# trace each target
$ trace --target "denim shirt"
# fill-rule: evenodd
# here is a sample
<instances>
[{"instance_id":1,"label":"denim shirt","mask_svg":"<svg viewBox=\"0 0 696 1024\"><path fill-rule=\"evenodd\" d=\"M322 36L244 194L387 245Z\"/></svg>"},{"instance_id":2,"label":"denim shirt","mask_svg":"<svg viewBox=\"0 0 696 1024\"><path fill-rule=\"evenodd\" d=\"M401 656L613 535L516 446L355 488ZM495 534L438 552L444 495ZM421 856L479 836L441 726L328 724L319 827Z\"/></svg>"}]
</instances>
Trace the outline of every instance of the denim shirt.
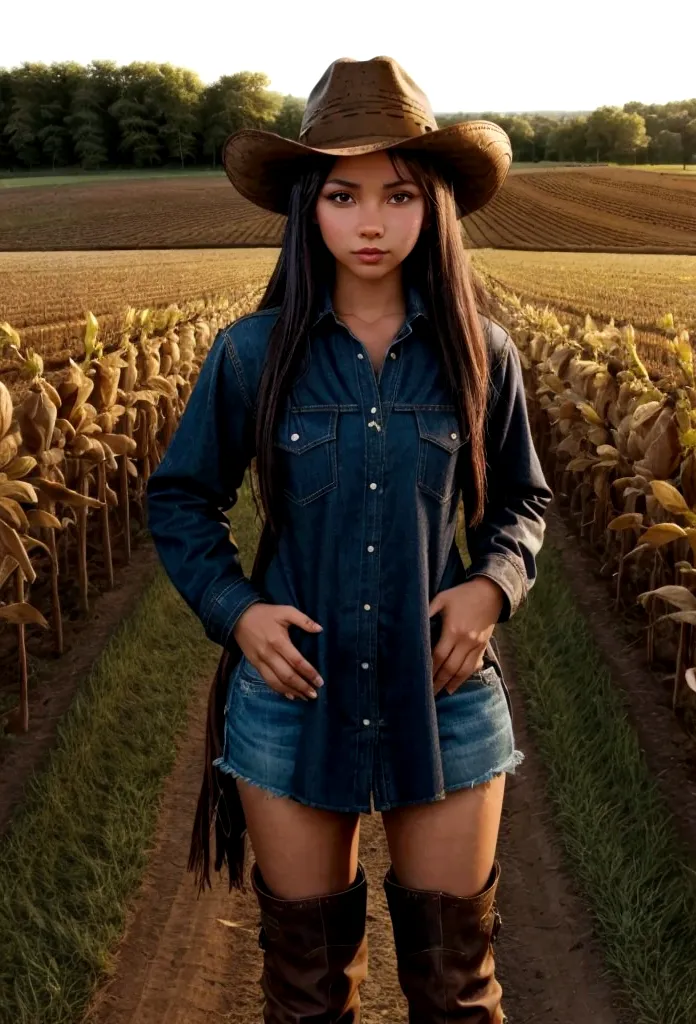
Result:
<instances>
[{"instance_id":1,"label":"denim shirt","mask_svg":"<svg viewBox=\"0 0 696 1024\"><path fill-rule=\"evenodd\" d=\"M320 295L310 327L305 355L276 429L274 453L284 500L284 524L261 590L245 576L223 510L234 506L244 474L255 454L255 398L269 335L280 310L271 309L247 315L218 333L203 364L175 434L147 486L149 526L162 563L173 584L201 620L208 637L224 647L233 646L232 630L242 613L257 600L296 606L324 627L318 635L290 625L290 639L325 679L316 699L304 704L303 739L295 768L294 793L308 804L341 810L368 810L375 779L388 806L436 799L444 793L432 675L432 649L439 635L440 616L429 619L429 604L437 593L480 575L496 581L505 595L500 621L508 619L518 608L535 580L535 559L544 538L543 514L551 497L531 440L519 358L507 331L483 317L491 368L487 430L488 493L484 519L476 528L467 527L468 567L455 542L459 496L467 509L467 449L421 295L413 286L407 292L407 318L389 346L380 373L376 374L364 345L335 315L328 289Z\"/></svg>"}]
</instances>

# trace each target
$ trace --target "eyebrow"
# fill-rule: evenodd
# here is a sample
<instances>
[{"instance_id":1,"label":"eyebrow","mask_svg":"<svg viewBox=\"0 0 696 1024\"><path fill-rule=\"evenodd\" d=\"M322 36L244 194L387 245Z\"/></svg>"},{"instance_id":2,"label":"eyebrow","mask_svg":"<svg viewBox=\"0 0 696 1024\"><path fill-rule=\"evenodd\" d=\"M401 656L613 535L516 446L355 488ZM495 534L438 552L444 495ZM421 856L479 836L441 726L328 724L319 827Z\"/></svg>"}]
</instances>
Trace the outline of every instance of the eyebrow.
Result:
<instances>
[{"instance_id":1,"label":"eyebrow","mask_svg":"<svg viewBox=\"0 0 696 1024\"><path fill-rule=\"evenodd\" d=\"M333 178L326 181L325 184L337 184L357 189L361 187L359 183L349 181L344 179L337 178ZM383 189L389 189L397 186L406 184L415 185L415 182L409 179L403 179L401 178L391 182L383 184Z\"/></svg>"}]
</instances>

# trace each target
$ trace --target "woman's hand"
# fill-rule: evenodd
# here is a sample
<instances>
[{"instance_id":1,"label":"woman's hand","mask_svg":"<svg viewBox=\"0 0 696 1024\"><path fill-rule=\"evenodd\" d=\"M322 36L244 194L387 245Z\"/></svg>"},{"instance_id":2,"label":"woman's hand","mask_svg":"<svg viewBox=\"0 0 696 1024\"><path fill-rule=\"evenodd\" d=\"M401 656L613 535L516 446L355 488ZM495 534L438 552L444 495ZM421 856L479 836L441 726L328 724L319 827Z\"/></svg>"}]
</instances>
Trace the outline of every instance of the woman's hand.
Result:
<instances>
[{"instance_id":1,"label":"woman's hand","mask_svg":"<svg viewBox=\"0 0 696 1024\"><path fill-rule=\"evenodd\" d=\"M323 627L293 606L256 602L248 607L239 618L233 630L233 636L246 657L262 676L270 688L293 700L297 695L302 699L318 697L315 687L323 686L323 681L318 672L301 654L289 638L288 625L294 624L309 632L319 632Z\"/></svg>"},{"instance_id":2,"label":"woman's hand","mask_svg":"<svg viewBox=\"0 0 696 1024\"><path fill-rule=\"evenodd\" d=\"M430 616L442 612L442 629L440 638L433 651L433 679L435 694L445 687L451 694L475 672L482 668L484 651L500 615L504 601L502 589L489 578L481 576L437 594L430 604Z\"/></svg>"}]
</instances>

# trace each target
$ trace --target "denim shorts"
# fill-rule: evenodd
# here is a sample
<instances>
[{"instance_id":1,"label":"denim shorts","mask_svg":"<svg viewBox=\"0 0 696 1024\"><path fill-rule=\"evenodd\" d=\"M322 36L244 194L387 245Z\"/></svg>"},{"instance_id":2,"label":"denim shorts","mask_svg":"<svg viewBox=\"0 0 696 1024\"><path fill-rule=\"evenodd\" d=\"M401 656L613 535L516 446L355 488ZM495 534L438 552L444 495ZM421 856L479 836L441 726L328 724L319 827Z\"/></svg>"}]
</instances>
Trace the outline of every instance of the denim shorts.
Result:
<instances>
[{"instance_id":1,"label":"denim shorts","mask_svg":"<svg viewBox=\"0 0 696 1024\"><path fill-rule=\"evenodd\" d=\"M276 796L286 796L317 807L326 806L304 800L293 791L293 772L302 730L302 718L308 703L298 699L292 701L270 688L256 669L243 654L230 675L226 709L224 753L214 763L222 771L261 787ZM475 673L452 694L442 689L435 698L444 788L434 799L442 799L447 792L484 783L503 772L513 774L524 759L523 752L515 749L511 700L505 683L495 664L489 664ZM378 811L402 805L397 800L386 801L381 793L372 791L372 807Z\"/></svg>"}]
</instances>

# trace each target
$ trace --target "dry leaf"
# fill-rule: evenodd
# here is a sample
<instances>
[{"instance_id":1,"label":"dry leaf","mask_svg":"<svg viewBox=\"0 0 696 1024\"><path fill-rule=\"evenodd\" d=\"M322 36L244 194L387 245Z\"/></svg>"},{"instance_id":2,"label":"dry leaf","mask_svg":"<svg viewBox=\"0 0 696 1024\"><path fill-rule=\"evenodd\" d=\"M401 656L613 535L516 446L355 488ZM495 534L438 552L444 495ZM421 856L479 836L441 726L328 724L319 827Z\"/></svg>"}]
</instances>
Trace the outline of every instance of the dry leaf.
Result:
<instances>
[{"instance_id":1,"label":"dry leaf","mask_svg":"<svg viewBox=\"0 0 696 1024\"><path fill-rule=\"evenodd\" d=\"M21 602L7 605L0 606L0 618L15 624L36 624L48 629L48 623L42 614L30 604L26 602Z\"/></svg>"},{"instance_id":2,"label":"dry leaf","mask_svg":"<svg viewBox=\"0 0 696 1024\"><path fill-rule=\"evenodd\" d=\"M686 588L675 585L668 585L643 593L639 596L639 601L645 605L648 599L652 597L658 598L677 607L683 611L696 611L696 595Z\"/></svg>"},{"instance_id":3,"label":"dry leaf","mask_svg":"<svg viewBox=\"0 0 696 1024\"><path fill-rule=\"evenodd\" d=\"M676 524L670 523L660 523L649 527L640 539L642 544L648 544L653 547L658 547L671 542L677 539L689 536L684 529Z\"/></svg>"},{"instance_id":4,"label":"dry leaf","mask_svg":"<svg viewBox=\"0 0 696 1024\"><path fill-rule=\"evenodd\" d=\"M39 478L34 481L37 488L47 497L54 501L59 501L70 506L79 508L84 507L99 508L103 507L103 503L97 499L79 493L62 484L55 482Z\"/></svg>"},{"instance_id":5,"label":"dry leaf","mask_svg":"<svg viewBox=\"0 0 696 1024\"><path fill-rule=\"evenodd\" d=\"M607 528L611 530L620 531L637 528L641 526L643 521L643 517L642 513L631 512L622 514L610 521Z\"/></svg>"},{"instance_id":6,"label":"dry leaf","mask_svg":"<svg viewBox=\"0 0 696 1024\"><path fill-rule=\"evenodd\" d=\"M21 570L28 582L33 583L36 579L36 574L31 564L31 562L18 534L14 529L0 519L0 546L17 561Z\"/></svg>"},{"instance_id":7,"label":"dry leaf","mask_svg":"<svg viewBox=\"0 0 696 1024\"><path fill-rule=\"evenodd\" d=\"M29 524L34 527L45 528L62 529L61 521L54 515L42 509L29 509L26 514Z\"/></svg>"},{"instance_id":8,"label":"dry leaf","mask_svg":"<svg viewBox=\"0 0 696 1024\"><path fill-rule=\"evenodd\" d=\"M684 513L690 511L688 506L682 494L671 484L664 480L652 480L650 484L653 494L664 508L668 511L675 513Z\"/></svg>"}]
</instances>

